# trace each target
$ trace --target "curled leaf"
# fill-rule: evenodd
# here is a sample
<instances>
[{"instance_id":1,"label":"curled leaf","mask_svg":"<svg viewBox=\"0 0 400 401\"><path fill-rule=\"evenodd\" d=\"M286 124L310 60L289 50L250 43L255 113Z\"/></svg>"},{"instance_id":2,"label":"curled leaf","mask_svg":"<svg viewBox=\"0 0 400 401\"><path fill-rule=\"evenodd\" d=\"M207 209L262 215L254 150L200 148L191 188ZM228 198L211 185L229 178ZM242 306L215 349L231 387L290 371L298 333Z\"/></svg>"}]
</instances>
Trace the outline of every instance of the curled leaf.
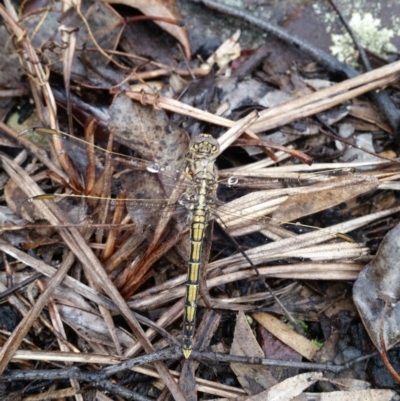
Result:
<instances>
[{"instance_id":1,"label":"curled leaf","mask_svg":"<svg viewBox=\"0 0 400 401\"><path fill-rule=\"evenodd\" d=\"M182 18L179 13L175 0L107 0L107 3L112 4L122 4L136 8L146 15L154 17L161 17L179 22ZM180 42L183 47L187 58L191 58L190 45L185 28L174 24L161 21L153 21L163 29Z\"/></svg>"},{"instance_id":2,"label":"curled leaf","mask_svg":"<svg viewBox=\"0 0 400 401\"><path fill-rule=\"evenodd\" d=\"M398 225L386 235L375 257L360 273L353 287L353 298L364 325L373 343L383 358L384 360L386 356L386 351L400 341L400 272L398 265L400 258L400 225Z\"/></svg>"}]
</instances>

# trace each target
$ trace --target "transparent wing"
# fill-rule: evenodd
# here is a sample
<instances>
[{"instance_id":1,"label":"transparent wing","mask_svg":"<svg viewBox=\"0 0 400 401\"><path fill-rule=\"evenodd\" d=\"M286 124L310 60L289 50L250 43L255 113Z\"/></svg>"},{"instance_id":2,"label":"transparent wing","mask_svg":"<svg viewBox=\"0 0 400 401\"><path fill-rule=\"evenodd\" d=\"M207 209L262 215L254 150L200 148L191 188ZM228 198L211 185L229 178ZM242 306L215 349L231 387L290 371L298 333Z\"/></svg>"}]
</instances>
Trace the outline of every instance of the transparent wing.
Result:
<instances>
[{"instance_id":1,"label":"transparent wing","mask_svg":"<svg viewBox=\"0 0 400 401\"><path fill-rule=\"evenodd\" d=\"M243 233L271 224L271 219L265 218L275 212L274 221L275 225L291 221L342 202L367 190L377 183L364 175L346 171L323 173L269 173L266 168L262 173L238 173L220 172L218 196L222 201L212 200L210 208L211 214L218 217L233 233L239 234L239 229ZM110 203L113 211L112 199L115 199L119 192L126 191L125 205L133 220L143 225L155 223L156 217L174 210L179 219L188 212L179 203L179 196L190 190L191 182L184 178L182 171L173 171L167 166L163 166L155 161L149 161L126 154L108 151L85 141L66 134L45 129L36 129L32 131L44 145L54 135L59 136L63 142L65 151L72 159L82 180L81 202L87 201L90 209L95 210L98 204ZM104 191L105 170L108 164L113 171L110 185ZM95 174L95 182L89 190L85 188L85 177ZM287 202L288 198L294 199L294 209L299 212L294 214ZM83 222L82 217L77 218L70 212L73 222ZM173 189L179 194L174 199L169 199ZM90 153L95 153L94 162L90 162ZM89 211L91 218L97 214ZM94 173L87 172L94 168Z\"/></svg>"}]
</instances>

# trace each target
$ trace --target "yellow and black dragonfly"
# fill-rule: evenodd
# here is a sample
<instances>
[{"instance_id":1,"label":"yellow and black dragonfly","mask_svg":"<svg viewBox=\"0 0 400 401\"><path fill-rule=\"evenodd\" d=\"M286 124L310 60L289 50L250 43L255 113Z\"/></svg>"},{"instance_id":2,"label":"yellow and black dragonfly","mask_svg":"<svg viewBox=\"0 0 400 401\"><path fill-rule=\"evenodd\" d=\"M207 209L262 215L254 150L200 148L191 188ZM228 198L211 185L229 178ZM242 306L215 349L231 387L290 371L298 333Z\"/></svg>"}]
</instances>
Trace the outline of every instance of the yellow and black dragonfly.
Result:
<instances>
[{"instance_id":1,"label":"yellow and black dragonfly","mask_svg":"<svg viewBox=\"0 0 400 401\"><path fill-rule=\"evenodd\" d=\"M255 186L261 187L266 183L276 182L280 186L279 176L243 178L239 175L234 176L224 172L224 178L219 181L215 162L219 152L219 142L208 134L199 134L188 143L186 135L181 132L165 134L166 121L161 116L156 123L152 120L153 131L144 124L145 118L127 119L127 114L114 108L111 112L112 122L110 127L119 142L135 147L140 157L112 152L66 134L41 128L30 131L42 138L55 137L62 142L62 152L70 155L74 168L69 177L74 176L64 193L41 196L36 199L59 199L63 201L79 200L87 203L102 210L114 209L113 221L109 221L108 213L104 213L99 223L93 221L87 222L75 218L75 212L69 214L73 224L80 224L90 228L108 227L113 229L123 223L123 219L117 216L122 204L129 212L130 218L137 225L142 218L141 227L150 226L156 220L163 220L157 226L152 243L161 242L165 249L172 246L180 237L180 233L167 242L162 233L171 216L183 227L189 222L189 250L183 330L183 353L186 358L191 354L194 333L200 273L200 267L205 264L203 246L207 226L210 220L217 218L234 235L261 230L273 239L287 237L292 255L296 256L296 245L290 245L290 232L280 227L281 223L315 212L316 208L300 212L300 199L306 193L314 192L318 196L332 196L350 184L355 188L360 187L359 192L368 190L368 178L349 173L344 177L334 177L330 174L293 174L292 183L299 183L303 186L270 190L252 191L225 205L218 201L216 195L218 187ZM116 279L122 293L127 299L147 277L148 268L127 269ZM250 258L255 266L278 257L273 252L259 249L250 251L247 257L238 254L229 268L234 269L235 263L247 263ZM289 218L282 218L282 214L276 213L274 223L267 216L290 198L295 199L297 215L292 213ZM333 229L309 238L310 244L325 241L338 237L339 230ZM106 269L111 275L121 262L121 256L112 258L105 252L102 259L107 261ZM348 249L347 259L360 257L365 250L358 245L349 243L343 247ZM143 258L148 264L158 258L151 245ZM119 197L112 196L123 188L127 194ZM306 244L306 239L298 241L298 246ZM127 135L129 139L121 140L121 135ZM178 221L180 215L186 215L185 219ZM128 229L126 225L120 227L120 231ZM134 141L131 134L136 131Z\"/></svg>"}]
</instances>

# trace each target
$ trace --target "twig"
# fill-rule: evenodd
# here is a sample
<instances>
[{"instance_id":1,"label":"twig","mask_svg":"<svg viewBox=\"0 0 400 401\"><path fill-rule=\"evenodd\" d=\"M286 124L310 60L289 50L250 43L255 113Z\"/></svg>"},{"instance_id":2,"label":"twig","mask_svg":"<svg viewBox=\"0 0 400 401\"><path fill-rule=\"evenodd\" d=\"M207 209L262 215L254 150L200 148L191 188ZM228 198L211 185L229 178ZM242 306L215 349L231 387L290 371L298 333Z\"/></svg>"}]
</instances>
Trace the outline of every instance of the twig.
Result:
<instances>
[{"instance_id":1,"label":"twig","mask_svg":"<svg viewBox=\"0 0 400 401\"><path fill-rule=\"evenodd\" d=\"M133 368L133 367L158 361L162 361L168 359L180 359L182 356L181 346L176 346L165 350L152 353L153 354L144 355L137 357L121 363L117 365L108 367L100 371L102 377L106 378L111 376L117 373Z\"/></svg>"},{"instance_id":2,"label":"twig","mask_svg":"<svg viewBox=\"0 0 400 401\"><path fill-rule=\"evenodd\" d=\"M97 384L113 375L147 364L170 359L177 359L181 357L181 348L179 346L169 348L147 355L143 355L115 365L107 367L96 372L83 372L78 367L60 369L27 371L14 370L0 375L0 382L15 380L19 380L68 379L75 378L86 381L91 381ZM274 366L283 367L314 370L325 370L337 373L347 369L357 363L378 355L378 351L352 359L342 364L302 362L296 362L265 358L222 354L223 353L205 352L193 350L191 356L194 360L212 362L238 363L252 365ZM61 358L63 352L59 352ZM110 363L115 363L111 360ZM103 359L107 357L102 356ZM48 360L55 360L51 358Z\"/></svg>"},{"instance_id":3,"label":"twig","mask_svg":"<svg viewBox=\"0 0 400 401\"><path fill-rule=\"evenodd\" d=\"M57 370L53 369L28 371L14 370L11 372L0 376L0 381L6 381L25 380L29 381L36 380L46 380L69 379L74 379L91 383L97 387L107 390L116 395L119 395L125 399L140 401L151 401L152 399L143 396L137 393L115 384L108 380L101 380L101 375L98 373L90 373L82 371L76 367Z\"/></svg>"},{"instance_id":4,"label":"twig","mask_svg":"<svg viewBox=\"0 0 400 401\"><path fill-rule=\"evenodd\" d=\"M27 279L17 284L12 287L7 289L7 290L0 293L0 300L10 295L16 291L28 285L43 276L43 274L39 273L37 273Z\"/></svg>"}]
</instances>

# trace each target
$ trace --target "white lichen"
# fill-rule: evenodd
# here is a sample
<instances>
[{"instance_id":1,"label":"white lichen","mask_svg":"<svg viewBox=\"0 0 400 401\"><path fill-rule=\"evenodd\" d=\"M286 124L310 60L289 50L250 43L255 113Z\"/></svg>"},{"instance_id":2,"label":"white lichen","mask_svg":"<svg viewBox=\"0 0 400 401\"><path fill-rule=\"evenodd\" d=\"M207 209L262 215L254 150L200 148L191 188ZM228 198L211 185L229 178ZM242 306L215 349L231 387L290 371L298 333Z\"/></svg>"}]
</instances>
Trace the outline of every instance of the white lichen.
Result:
<instances>
[{"instance_id":1,"label":"white lichen","mask_svg":"<svg viewBox=\"0 0 400 401\"><path fill-rule=\"evenodd\" d=\"M394 45L389 42L396 34L394 30L382 27L380 19L376 18L370 13L361 14L355 11L350 19L349 24L354 32L357 36L362 46L367 49L377 54L382 55L388 51L395 51L396 49ZM330 48L331 52L335 56L341 61L350 63L354 61L355 49L354 44L349 34L345 33L346 34L332 34L331 37L333 44Z\"/></svg>"}]
</instances>

